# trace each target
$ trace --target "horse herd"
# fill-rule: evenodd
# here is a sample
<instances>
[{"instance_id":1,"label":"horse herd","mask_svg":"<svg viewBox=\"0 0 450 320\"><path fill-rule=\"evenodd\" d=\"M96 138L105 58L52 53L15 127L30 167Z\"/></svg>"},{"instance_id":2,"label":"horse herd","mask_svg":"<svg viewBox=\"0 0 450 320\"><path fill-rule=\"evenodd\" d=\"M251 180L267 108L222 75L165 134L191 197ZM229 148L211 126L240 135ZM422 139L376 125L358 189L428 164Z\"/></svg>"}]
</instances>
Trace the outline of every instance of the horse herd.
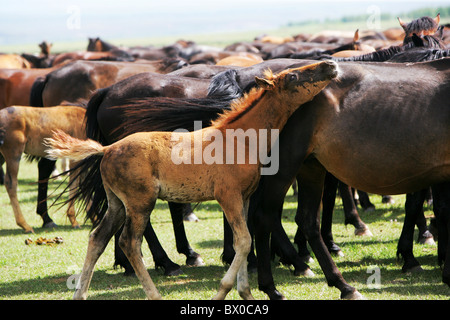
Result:
<instances>
[{"instance_id":1,"label":"horse herd","mask_svg":"<svg viewBox=\"0 0 450 320\"><path fill-rule=\"evenodd\" d=\"M356 234L371 233L357 214L351 187L361 191L385 195L406 193L405 219L397 253L404 259L403 272L421 268L412 251L415 224L424 240L432 236L426 225L422 207L427 193L431 190L438 235L438 263L443 266L442 281L450 286L450 126L450 61L449 56L450 30L441 24L439 13L435 18L423 17L407 23L399 19L400 27L379 32L303 34L287 38L260 36L252 42L236 43L221 49L184 41L163 47L116 47L97 38L89 39L87 51L50 54L51 45L43 41L40 55L0 55L0 151L6 164L4 183L11 201L17 225L27 232L34 232L23 217L17 197L17 175L22 154L38 159L39 178L37 212L43 218L43 227L55 227L47 207L47 184L57 158L70 159L69 182L63 193L69 192L67 213L73 227L78 227L74 207L77 202L93 225L86 258L74 298L85 300L95 264L111 238L115 237L115 263L123 267L126 274L136 273L149 300L161 298L143 263L140 249L145 236L157 266L162 266L167 276L179 273L181 267L169 259L158 239L149 218L157 198L168 201L179 253L186 255L187 265L203 265L202 257L191 248L184 232L183 217L192 213L191 203L217 199L224 213L225 234L223 258L230 266L220 284L216 299L224 299L236 280L239 294L245 299L253 299L248 282L247 269L257 268L259 288L271 299L285 299L276 288L270 266L271 252L275 250L286 264L294 265L296 275L309 275L307 241L315 254L329 286L338 287L344 299L359 299L362 295L346 282L333 260L331 253L340 251L331 234L331 219L337 188L343 200L347 223L354 225ZM298 187L296 250L287 236L280 221L285 195L295 181ZM265 142L263 152L254 149L246 138L232 146L225 137L233 130L257 132L257 139ZM188 141L183 150L191 162L174 163L175 138ZM246 156L244 163L227 162L226 155L217 151L228 148L236 155L244 149ZM260 154L277 155L277 170L272 174L260 174L271 165ZM208 151L214 163L194 162L196 154ZM264 130L279 130L279 137L261 136ZM253 164L248 161L253 154L260 155ZM323 203L322 226L318 217Z\"/></svg>"}]
</instances>

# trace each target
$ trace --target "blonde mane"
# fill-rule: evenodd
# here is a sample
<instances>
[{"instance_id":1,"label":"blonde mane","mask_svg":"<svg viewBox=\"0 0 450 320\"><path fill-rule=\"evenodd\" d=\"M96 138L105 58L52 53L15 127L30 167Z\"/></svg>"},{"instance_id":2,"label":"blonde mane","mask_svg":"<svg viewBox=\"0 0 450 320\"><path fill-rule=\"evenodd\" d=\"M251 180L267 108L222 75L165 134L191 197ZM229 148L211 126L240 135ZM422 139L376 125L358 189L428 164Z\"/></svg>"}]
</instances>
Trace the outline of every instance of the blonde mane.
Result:
<instances>
[{"instance_id":1,"label":"blonde mane","mask_svg":"<svg viewBox=\"0 0 450 320\"><path fill-rule=\"evenodd\" d=\"M228 125L232 123L238 119L247 112L252 109L255 104L259 101L265 91L266 90L262 88L257 87L253 88L241 98L238 98L232 101L230 110L225 111L215 120L211 122L211 126L218 128ZM269 81L274 81L277 77L270 69L266 69L263 74L265 79Z\"/></svg>"}]
</instances>

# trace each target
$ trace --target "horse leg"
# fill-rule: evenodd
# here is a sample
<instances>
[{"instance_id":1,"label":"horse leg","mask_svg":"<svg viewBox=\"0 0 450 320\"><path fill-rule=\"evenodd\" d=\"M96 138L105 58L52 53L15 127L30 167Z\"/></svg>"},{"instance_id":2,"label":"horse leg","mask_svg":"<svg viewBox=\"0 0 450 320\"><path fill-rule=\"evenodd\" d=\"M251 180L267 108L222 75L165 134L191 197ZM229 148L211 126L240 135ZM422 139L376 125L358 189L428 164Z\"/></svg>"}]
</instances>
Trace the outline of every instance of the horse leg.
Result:
<instances>
[{"instance_id":1,"label":"horse leg","mask_svg":"<svg viewBox=\"0 0 450 320\"><path fill-rule=\"evenodd\" d=\"M359 199L359 202L361 206L365 212L373 212L375 209L375 205L371 202L369 197L367 193L363 191L357 190L358 195Z\"/></svg>"},{"instance_id":2,"label":"horse leg","mask_svg":"<svg viewBox=\"0 0 450 320\"><path fill-rule=\"evenodd\" d=\"M79 300L81 299L85 300L87 297L87 293L92 277L94 271L94 267L98 259L105 249L109 241L125 221L125 212L122 202L112 193L107 190L108 198L108 209L105 215L95 230L90 234L86 258L84 264L79 281L77 284L73 299Z\"/></svg>"},{"instance_id":3,"label":"horse leg","mask_svg":"<svg viewBox=\"0 0 450 320\"><path fill-rule=\"evenodd\" d=\"M181 266L173 262L168 256L161 244L152 226L150 219L146 224L143 234L147 242L155 263L155 269L162 268L164 271L164 276L174 276L179 275L183 273Z\"/></svg>"},{"instance_id":4,"label":"horse leg","mask_svg":"<svg viewBox=\"0 0 450 320\"><path fill-rule=\"evenodd\" d=\"M6 165L5 186L12 206L15 218L16 224L23 229L25 233L34 233L33 228L29 226L24 217L21 210L18 199L17 194L17 187L18 183L17 179L20 162L20 154L12 155L5 156L6 161Z\"/></svg>"},{"instance_id":5,"label":"horse leg","mask_svg":"<svg viewBox=\"0 0 450 320\"><path fill-rule=\"evenodd\" d=\"M47 159L45 158L41 158L38 163L38 193L37 214L40 215L43 220L43 228L53 228L57 226L48 214L47 200L48 188L48 180L55 166L56 161Z\"/></svg>"},{"instance_id":6,"label":"horse leg","mask_svg":"<svg viewBox=\"0 0 450 320\"><path fill-rule=\"evenodd\" d=\"M0 185L4 185L4 181L5 177L3 167L2 167L5 161L3 156L0 152Z\"/></svg>"},{"instance_id":7,"label":"horse leg","mask_svg":"<svg viewBox=\"0 0 450 320\"><path fill-rule=\"evenodd\" d=\"M438 262L443 268L442 278L443 282L450 286L450 215L450 182L445 182L432 187L433 202L433 206L437 224L439 237L438 242Z\"/></svg>"},{"instance_id":8,"label":"horse leg","mask_svg":"<svg viewBox=\"0 0 450 320\"><path fill-rule=\"evenodd\" d=\"M161 299L161 297L148 272L142 259L141 248L144 231L150 218L150 214L153 209L156 202L156 196L147 202L136 203L136 202L129 201L126 211L126 217L124 227L119 239L119 244L126 255L142 285L147 298L152 300Z\"/></svg>"},{"instance_id":9,"label":"horse leg","mask_svg":"<svg viewBox=\"0 0 450 320\"><path fill-rule=\"evenodd\" d=\"M147 224L143 234L147 242L155 263L155 268L163 268L165 276L172 276L179 275L183 273L179 265L170 260L162 246L153 228L150 219ZM114 266L120 266L125 269L124 276L131 276L136 275L133 268L119 244L119 239L121 234L123 230L123 227L121 227L114 237L115 241L114 251L115 259Z\"/></svg>"},{"instance_id":10,"label":"horse leg","mask_svg":"<svg viewBox=\"0 0 450 320\"><path fill-rule=\"evenodd\" d=\"M418 214L416 222L416 225L419 231L418 238L418 242L421 244L426 244L431 245L435 244L433 236L429 230L427 224L426 219L423 208L418 213ZM427 189L423 191L423 196L424 202L427 201L428 194L429 192L429 188L427 188Z\"/></svg>"},{"instance_id":11,"label":"horse leg","mask_svg":"<svg viewBox=\"0 0 450 320\"><path fill-rule=\"evenodd\" d=\"M338 186L340 195L342 199L345 217L345 225L352 224L355 228L354 234L357 236L371 236L373 235L365 223L361 219L358 213L352 194L351 188L347 185L340 181L339 180ZM364 193L367 198L368 198L367 193ZM368 201L370 202L370 198ZM364 201L367 202L367 200Z\"/></svg>"},{"instance_id":12,"label":"horse leg","mask_svg":"<svg viewBox=\"0 0 450 320\"><path fill-rule=\"evenodd\" d=\"M218 300L223 300L232 288L237 277L237 286L240 296L244 299L253 299L248 282L247 263L247 257L251 249L251 237L247 225L247 218L249 201L242 199L241 195L232 196L226 199L221 199L221 195L227 193L216 190L215 193L215 197L224 211L226 218L232 229L233 233L233 244L235 252L234 258L228 270L225 275L221 280L219 290L213 299Z\"/></svg>"},{"instance_id":13,"label":"horse leg","mask_svg":"<svg viewBox=\"0 0 450 320\"><path fill-rule=\"evenodd\" d=\"M186 265L191 266L202 266L205 264L198 253L197 253L191 248L187 238L184 226L183 219L185 212L190 208L190 204L182 204L178 203L168 202L168 205L170 210L174 231L176 243L177 250L180 254L184 254L186 257Z\"/></svg>"},{"instance_id":14,"label":"horse leg","mask_svg":"<svg viewBox=\"0 0 450 320\"><path fill-rule=\"evenodd\" d=\"M233 236L231 227L226 219L225 215L223 215L224 237L224 243L222 255L222 263L230 265L234 258L235 252L233 246ZM252 240L252 246L247 260L248 262L248 272L252 273L257 271L257 260L255 254ZM254 232L251 223L251 219L248 219L248 228L251 235L253 236Z\"/></svg>"},{"instance_id":15,"label":"horse leg","mask_svg":"<svg viewBox=\"0 0 450 320\"><path fill-rule=\"evenodd\" d=\"M333 286L337 288L341 291L341 298L346 299L357 299L361 298L361 294L354 288L346 283L342 275L339 271L334 262L321 237L319 224L320 204L322 196L326 171L314 158L313 160L306 160L301 168L301 179L298 179L299 185L299 197L301 209L296 217L296 222L301 229L309 243L323 271L329 286Z\"/></svg>"},{"instance_id":16,"label":"horse leg","mask_svg":"<svg viewBox=\"0 0 450 320\"><path fill-rule=\"evenodd\" d=\"M70 202L66 213L73 228L78 229L80 228L80 226L76 219L75 208L73 199ZM78 186L79 179L74 178L79 175L75 173L77 172L71 172L69 176L69 185L72 186L69 191L69 199L72 199L72 198L75 192L76 194L76 189ZM72 169L76 164L75 162L71 161L69 163L69 169Z\"/></svg>"},{"instance_id":17,"label":"horse leg","mask_svg":"<svg viewBox=\"0 0 450 320\"><path fill-rule=\"evenodd\" d=\"M334 177L334 176L327 172L325 176L324 187L322 199L322 211L321 234L322 238L328 249L330 253L340 256L344 255L340 247L334 242L332 232L332 220L339 180Z\"/></svg>"},{"instance_id":18,"label":"horse leg","mask_svg":"<svg viewBox=\"0 0 450 320\"><path fill-rule=\"evenodd\" d=\"M423 205L426 193L426 190L421 190L416 192L407 194L405 204L405 218L400 238L399 239L397 253L397 257L402 257L404 261L402 269L403 272L416 272L423 271L419 262L415 258L413 254L413 239L415 226L418 216L422 213L423 215Z\"/></svg>"}]
</instances>

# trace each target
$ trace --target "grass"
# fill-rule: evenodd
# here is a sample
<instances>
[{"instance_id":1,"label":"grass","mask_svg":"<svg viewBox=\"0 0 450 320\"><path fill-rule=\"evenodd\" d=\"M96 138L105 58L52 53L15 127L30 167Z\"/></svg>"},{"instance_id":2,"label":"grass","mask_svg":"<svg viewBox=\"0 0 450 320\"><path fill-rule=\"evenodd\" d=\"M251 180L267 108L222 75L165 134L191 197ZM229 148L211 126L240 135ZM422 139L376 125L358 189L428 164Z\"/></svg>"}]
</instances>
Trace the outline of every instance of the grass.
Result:
<instances>
[{"instance_id":1,"label":"grass","mask_svg":"<svg viewBox=\"0 0 450 320\"><path fill-rule=\"evenodd\" d=\"M26 235L15 224L9 200L5 191L0 192L0 202L2 209L0 213L0 300L70 300L74 292L70 288L72 276L80 272L85 257L90 225L85 223L81 229L73 230L70 226L64 209L50 208L50 214L60 227L49 230L40 228L42 219L35 214L37 169L36 164L22 161L19 177L19 199L26 219L35 229L35 234ZM396 259L396 248L404 217L404 196L395 196L396 203L392 205L382 204L380 196L372 195L371 199L378 209L371 213L360 212L361 217L371 229L374 237L357 237L353 235L353 227L343 225L342 203L338 200L335 212L333 229L335 240L343 249L345 257L335 257L335 262L349 284L355 287L369 300L449 300L450 289L441 282L441 271L437 265L436 246L414 245L414 252L425 271L419 274L405 274L401 272L401 265ZM143 255L150 274L165 300L208 300L215 294L226 268L220 261L223 240L222 213L217 203L211 201L200 204L195 211L200 219L198 223L185 223L187 235L192 247L203 256L206 266L194 268L183 267L184 275L172 277L165 277L161 270L155 270L154 263L145 241L143 248ZM88 298L94 300L113 300L146 299L137 277L124 277L120 269L113 269L113 246L111 242L97 263ZM334 300L339 298L339 290L327 286L322 272L316 260L309 265L315 274L312 278L294 277L290 268L279 264L274 261L273 266L274 278L278 289L290 300ZM166 202L158 202L152 216L152 222L160 240L172 260L181 265L185 263L184 256L179 255L176 251L170 216ZM283 223L289 236L293 239L296 229L294 220L296 202L291 189L286 198L283 215ZM25 245L25 238L51 237L60 236L65 240L63 244L51 246ZM372 265L380 269L381 289L371 289L366 283L372 274L367 271ZM258 299L268 299L257 287L256 274L250 274L250 282L253 294ZM226 299L240 300L237 290L232 290ZM59 182L51 182L50 189L58 188ZM426 208L426 216L432 216L431 208Z\"/></svg>"}]
</instances>

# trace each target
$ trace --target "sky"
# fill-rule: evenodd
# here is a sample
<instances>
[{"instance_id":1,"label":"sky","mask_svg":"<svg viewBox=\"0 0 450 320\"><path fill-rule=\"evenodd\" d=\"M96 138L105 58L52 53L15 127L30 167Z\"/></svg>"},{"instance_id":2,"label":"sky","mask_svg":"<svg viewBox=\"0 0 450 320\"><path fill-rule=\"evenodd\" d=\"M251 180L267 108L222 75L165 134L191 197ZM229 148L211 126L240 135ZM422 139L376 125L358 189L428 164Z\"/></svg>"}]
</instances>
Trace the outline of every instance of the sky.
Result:
<instances>
[{"instance_id":1,"label":"sky","mask_svg":"<svg viewBox=\"0 0 450 320\"><path fill-rule=\"evenodd\" d=\"M125 1L105 0L19 0L13 1L3 0L0 12L0 52L2 45L26 43L38 43L45 39L51 42L62 41L78 41L97 36L107 39L157 37L158 36L226 32L246 30L260 30L277 28L292 21L301 21L315 19L338 18L344 15L366 14L369 7L377 6L381 12L397 13L427 6L450 6L450 0L443 1L405 0L374 0L368 1L342 0L338 1L322 0L230 0L223 1L201 0L180 1L176 0L129 0Z\"/></svg>"}]
</instances>

